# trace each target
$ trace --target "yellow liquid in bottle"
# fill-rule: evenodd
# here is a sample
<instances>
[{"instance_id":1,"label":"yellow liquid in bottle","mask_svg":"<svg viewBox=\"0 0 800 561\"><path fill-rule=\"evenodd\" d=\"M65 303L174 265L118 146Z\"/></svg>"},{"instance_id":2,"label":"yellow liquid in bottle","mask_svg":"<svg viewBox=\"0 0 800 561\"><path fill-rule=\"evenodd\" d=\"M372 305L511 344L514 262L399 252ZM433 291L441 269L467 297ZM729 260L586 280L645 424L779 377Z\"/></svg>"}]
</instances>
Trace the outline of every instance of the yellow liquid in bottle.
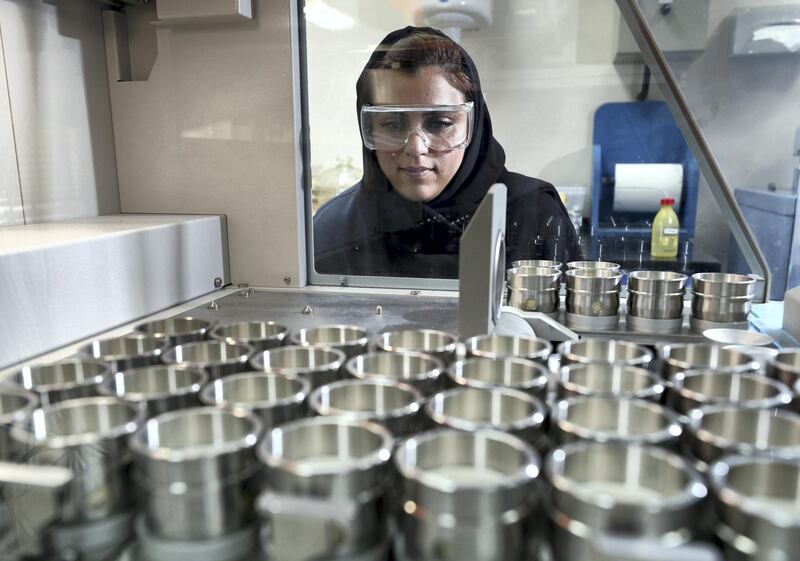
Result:
<instances>
[{"instance_id":1,"label":"yellow liquid in bottle","mask_svg":"<svg viewBox=\"0 0 800 561\"><path fill-rule=\"evenodd\" d=\"M680 225L678 217L671 205L666 204L661 207L654 220L652 228L651 247L651 256L659 258L675 258L678 252L679 232Z\"/></svg>"}]
</instances>

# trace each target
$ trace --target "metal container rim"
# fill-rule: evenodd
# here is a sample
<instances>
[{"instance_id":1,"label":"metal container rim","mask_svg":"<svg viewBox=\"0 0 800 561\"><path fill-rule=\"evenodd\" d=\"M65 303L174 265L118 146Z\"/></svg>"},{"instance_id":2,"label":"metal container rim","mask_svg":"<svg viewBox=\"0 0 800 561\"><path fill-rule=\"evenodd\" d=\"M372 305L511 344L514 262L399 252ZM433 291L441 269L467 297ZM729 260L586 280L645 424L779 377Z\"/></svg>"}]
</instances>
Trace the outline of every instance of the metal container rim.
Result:
<instances>
[{"instance_id":1,"label":"metal container rim","mask_svg":"<svg viewBox=\"0 0 800 561\"><path fill-rule=\"evenodd\" d=\"M254 448L263 429L263 424L257 417L248 412L240 410L230 410L221 408L205 406L201 406L167 412L152 418L143 423L129 439L129 446L131 451L151 461L163 462L173 464L209 458L224 455L233 454L242 450ZM147 433L157 429L161 425L172 421L180 417L188 417L198 415L234 416L246 421L251 426L246 434L240 438L219 444L215 444L213 452L206 446L196 448L176 449L165 447L150 448L147 443Z\"/></svg>"},{"instance_id":2,"label":"metal container rim","mask_svg":"<svg viewBox=\"0 0 800 561\"><path fill-rule=\"evenodd\" d=\"M498 430L510 432L528 429L542 426L546 419L547 410L543 402L530 394L509 387L495 387L487 389L480 388L462 387L439 392L427 399L424 405L425 412L432 421L440 425L444 425L464 431L473 432L483 429ZM532 407L534 412L527 417L509 422L499 423L484 423L450 415L437 413L434 409L434 403L468 393L483 394L497 394L523 401Z\"/></svg>"},{"instance_id":3,"label":"metal container rim","mask_svg":"<svg viewBox=\"0 0 800 561\"><path fill-rule=\"evenodd\" d=\"M95 339L80 348L79 353L98 360L109 362L140 357L145 358L154 357L158 357L166 351L169 346L168 337L133 331L117 337L112 337L99 339ZM108 354L97 356L94 352L94 346L116 341L121 339L132 339L139 340L150 339L161 343L149 351L143 352Z\"/></svg>"},{"instance_id":4,"label":"metal container rim","mask_svg":"<svg viewBox=\"0 0 800 561\"><path fill-rule=\"evenodd\" d=\"M680 492L663 498L660 502L659 509L676 510L688 508L702 500L708 495L708 490L701 477L686 459L675 453L657 446L642 444L628 444L617 442L573 442L564 445L550 452L545 463L544 471L548 480L556 492L566 494L576 498L581 502L603 510L611 510L617 506L617 501L605 494L602 500L598 500L594 491L584 489L582 485L563 473L569 455L578 454L594 448L609 448L617 450L621 454L630 453L632 449L637 449L683 472L687 478L687 483Z\"/></svg>"},{"instance_id":5,"label":"metal container rim","mask_svg":"<svg viewBox=\"0 0 800 561\"><path fill-rule=\"evenodd\" d=\"M644 399L613 396L590 395L573 397L559 400L554 404L551 410L552 423L556 425L562 432L575 435L579 438L599 443L608 443L623 442L633 444L656 444L680 438L683 433L683 425L676 414L662 405ZM644 434L628 435L623 436L578 425L566 418L569 410L573 405L592 400L601 401L617 405L625 402L649 410L650 413L663 417L666 422L666 426L656 431Z\"/></svg>"},{"instance_id":6,"label":"metal container rim","mask_svg":"<svg viewBox=\"0 0 800 561\"><path fill-rule=\"evenodd\" d=\"M124 401L137 402L145 402L175 396L182 396L198 392L209 380L208 374L201 368L189 365L167 364L152 365L119 371L106 378L98 387L98 392L104 396L113 397ZM168 391L147 393L141 392L126 392L122 394L118 393L117 388L118 378L128 378L149 370L160 370L162 369L171 369L189 372L194 378L193 383Z\"/></svg>"},{"instance_id":7,"label":"metal container rim","mask_svg":"<svg viewBox=\"0 0 800 561\"><path fill-rule=\"evenodd\" d=\"M231 374L205 384L198 396L201 402L207 405L229 409L242 409L246 411L271 408L294 404L301 404L310 393L311 384L309 380L301 376L288 376L274 372L264 371L250 371ZM231 401L227 399L220 401L215 400L214 394L217 387L232 384L241 380L253 379L268 378L282 379L299 384L299 388L288 396L272 401Z\"/></svg>"},{"instance_id":8,"label":"metal container rim","mask_svg":"<svg viewBox=\"0 0 800 561\"><path fill-rule=\"evenodd\" d=\"M5 395L11 395L22 398L26 400L26 404L19 408L9 412L0 415L0 425L8 425L13 423L22 421L36 409L39 405L39 398L35 393L24 389L16 385L9 384L5 385L0 384L0 396Z\"/></svg>"},{"instance_id":9,"label":"metal container rim","mask_svg":"<svg viewBox=\"0 0 800 561\"><path fill-rule=\"evenodd\" d=\"M263 341L277 341L281 342L285 340L289 333L289 329L286 325L271 320L267 321L259 320L245 320L240 321L215 324L213 328L210 330L209 335L213 340L224 341L230 341L235 344L251 344ZM273 335L269 335L264 337L248 338L235 337L230 335L224 335L223 331L239 325L254 325L254 324L274 326L280 328L279 332Z\"/></svg>"},{"instance_id":10,"label":"metal container rim","mask_svg":"<svg viewBox=\"0 0 800 561\"><path fill-rule=\"evenodd\" d=\"M369 333L365 328L350 324L324 324L322 325L304 327L296 330L291 333L290 338L294 345L309 346L321 346L326 347L342 345L367 345L369 341ZM353 331L359 335L354 338L339 342L311 343L303 341L305 336L310 332L325 329L337 329L345 331Z\"/></svg>"},{"instance_id":11,"label":"metal container rim","mask_svg":"<svg viewBox=\"0 0 800 561\"><path fill-rule=\"evenodd\" d=\"M754 500L731 487L727 480L731 470L742 465L753 464L758 464L770 466L786 465L797 470L800 475L800 463L797 459L775 458L753 456L731 455L719 460L712 465L709 471L709 478L711 486L714 490L718 500L731 509L737 509L750 517L764 520L773 525L784 528L800 529L800 517L791 515L781 516L782 510L763 506L759 500Z\"/></svg>"},{"instance_id":12,"label":"metal container rim","mask_svg":"<svg viewBox=\"0 0 800 561\"><path fill-rule=\"evenodd\" d=\"M487 389L498 387L506 387L514 389L535 389L547 386L551 375L550 370L543 365L533 360L519 357L497 356L499 357L471 356L455 362L445 370L446 375L455 383L466 386ZM503 363L516 364L526 368L530 368L537 371L537 375L524 383L511 386L494 384L473 378L463 377L463 369L465 365L478 364L482 362Z\"/></svg>"},{"instance_id":13,"label":"metal container rim","mask_svg":"<svg viewBox=\"0 0 800 561\"><path fill-rule=\"evenodd\" d=\"M578 363L595 363L620 364L637 366L644 364L649 364L654 358L652 351L640 345L628 341L591 337L572 341L565 341L559 344L556 350L561 356ZM628 360L619 360L614 362L610 362L602 360L596 360L586 356L573 353L570 349L576 344L598 342L604 344L608 344L612 342L618 345L629 347L635 347L640 355Z\"/></svg>"},{"instance_id":14,"label":"metal container rim","mask_svg":"<svg viewBox=\"0 0 800 561\"><path fill-rule=\"evenodd\" d=\"M704 283L715 284L726 284L749 285L753 285L757 282L754 277L747 275L732 273L708 272L694 273L692 276L694 282L700 281Z\"/></svg>"},{"instance_id":15,"label":"metal container rim","mask_svg":"<svg viewBox=\"0 0 800 561\"><path fill-rule=\"evenodd\" d=\"M150 320L139 323L134 327L134 331L151 335L167 337L180 336L194 334L199 334L204 337L213 327L215 322L192 316L176 316L166 318ZM159 331L153 332L147 331L147 327L153 324L170 321L171 320L182 320L190 322L200 322L201 326L195 329L186 331L166 332Z\"/></svg>"},{"instance_id":16,"label":"metal container rim","mask_svg":"<svg viewBox=\"0 0 800 561\"><path fill-rule=\"evenodd\" d=\"M475 357L498 358L513 355L507 355L487 350L477 349L477 345L484 341L495 340L495 339L504 340L511 339L524 341L540 348L519 358L536 358L547 359L552 352L553 348L551 342L541 338L533 336L509 335L486 334L467 338L464 342L467 354Z\"/></svg>"},{"instance_id":17,"label":"metal container rim","mask_svg":"<svg viewBox=\"0 0 800 561\"><path fill-rule=\"evenodd\" d=\"M732 402L741 408L767 409L787 405L791 403L793 397L788 387L781 382L758 373L743 371L721 371L711 368L701 368L703 369L688 370L676 373L669 385L672 391L685 398L707 404L724 403L730 403L724 400L721 402L716 398L700 392L685 387L686 378L703 376L722 377L731 377L735 376L751 380L755 383L771 386L776 392L775 396L763 398L743 400Z\"/></svg>"},{"instance_id":18,"label":"metal container rim","mask_svg":"<svg viewBox=\"0 0 800 561\"><path fill-rule=\"evenodd\" d=\"M301 477L309 477L327 475L343 475L365 471L379 466L388 464L392 456L392 449L394 445L394 439L388 429L375 422L359 420L338 416L322 416L291 421L276 427L269 431L258 446L256 452L260 461L271 469L278 469L293 473ZM272 442L277 434L299 429L317 426L334 426L365 430L380 438L380 445L369 453L357 458L351 458L347 467L337 466L335 470L327 466L321 468L305 462L287 459L281 456L275 456L269 449Z\"/></svg>"},{"instance_id":19,"label":"metal container rim","mask_svg":"<svg viewBox=\"0 0 800 561\"><path fill-rule=\"evenodd\" d=\"M233 343L222 340L204 340L199 341L184 343L170 347L161 356L164 363L171 365L188 365L200 367L210 367L235 364L246 364L250 356L255 352L255 348L250 344ZM239 354L226 360L202 361L177 361L175 357L178 349L191 348L197 348L205 346L219 346L224 345L231 347L239 347L235 349Z\"/></svg>"},{"instance_id":20,"label":"metal container rim","mask_svg":"<svg viewBox=\"0 0 800 561\"><path fill-rule=\"evenodd\" d=\"M6 378L3 381L21 388L26 389L35 393L46 393L50 391L66 390L70 389L98 385L111 374L111 367L109 363L95 358L84 355L77 355L52 362L31 365L27 365L13 372ZM26 387L23 381L19 381L20 376L24 376L24 372L31 372L35 370L75 363L89 364L96 367L102 371L80 381L48 383L44 384L36 384L29 388Z\"/></svg>"},{"instance_id":21,"label":"metal container rim","mask_svg":"<svg viewBox=\"0 0 800 561\"><path fill-rule=\"evenodd\" d=\"M104 441L108 441L134 434L145 418L145 412L143 408L134 404L109 397L85 397L67 400L37 408L31 412L22 420L15 423L11 430L13 439L30 446L44 446L50 449L61 449L89 445L95 445ZM86 406L90 407L107 406L127 409L130 419L106 431L94 431L82 434L50 436L46 435L42 438L33 433L28 426L32 423L37 424L44 423L46 415L68 409Z\"/></svg>"},{"instance_id":22,"label":"metal container rim","mask_svg":"<svg viewBox=\"0 0 800 561\"><path fill-rule=\"evenodd\" d=\"M679 368L686 370L693 370L698 369L698 365L691 363L686 360L676 358L672 356L672 351L678 349L685 349L698 347L715 348L730 353L739 354L749 359L749 361L740 364L713 368L720 369L731 369L731 371L741 369L746 371L749 368L755 370L759 369L759 364L745 353L740 351L723 348L726 346L710 341L695 341L697 342L679 343L669 343L661 347L660 358L664 361ZM699 368L708 368L700 366Z\"/></svg>"},{"instance_id":23,"label":"metal container rim","mask_svg":"<svg viewBox=\"0 0 800 561\"><path fill-rule=\"evenodd\" d=\"M600 396L613 395L618 397L641 398L655 397L664 393L666 386L663 380L655 373L642 367L628 364L594 362L596 363L573 363L562 366L557 377L558 384L570 391L583 396L595 395ZM652 383L646 387L635 391L616 394L596 390L579 384L570 379L570 375L575 371L583 370L597 366L608 367L615 370L634 371L637 375L642 375L649 379Z\"/></svg>"},{"instance_id":24,"label":"metal container rim","mask_svg":"<svg viewBox=\"0 0 800 561\"><path fill-rule=\"evenodd\" d=\"M494 440L512 448L523 456L524 461L513 474L504 474L503 481L492 485L491 490L513 490L522 486L537 478L541 471L541 462L531 446L518 437L499 430L483 428L472 432L468 432L451 428L436 428L407 438L398 445L394 455L394 464L397 471L402 478L416 482L422 486L438 492L449 494L459 492L468 491L479 492L488 490L486 485L476 484L446 482L443 478L433 477L424 469L417 468L416 464L412 465L403 462L408 450L413 448L416 458L416 450L424 443L449 435L455 435L462 438L481 438Z\"/></svg>"},{"instance_id":25,"label":"metal container rim","mask_svg":"<svg viewBox=\"0 0 800 561\"><path fill-rule=\"evenodd\" d=\"M345 364L345 368L349 374L359 379L383 379L394 380L398 379L392 376L376 372L368 372L355 369L354 365L358 362L366 359L384 355L413 357L432 365L432 368L421 371L406 379L418 381L438 378L445 368L442 360L425 352L411 351L397 351L380 351L370 352L350 358Z\"/></svg>"},{"instance_id":26,"label":"metal container rim","mask_svg":"<svg viewBox=\"0 0 800 561\"><path fill-rule=\"evenodd\" d=\"M339 370L345 362L345 355L343 351L332 347L309 345L290 345L262 351L256 351L248 363L256 370L264 372L272 372L285 375L294 376L301 375L306 372L326 370ZM327 361L313 366L295 366L291 367L283 366L268 366L264 364L263 358L265 354L276 355L284 354L298 351L307 353L317 351L328 353Z\"/></svg>"},{"instance_id":27,"label":"metal container rim","mask_svg":"<svg viewBox=\"0 0 800 561\"><path fill-rule=\"evenodd\" d=\"M429 329L401 329L397 330L385 331L378 334L373 337L373 342L375 346L388 352L415 352L423 354L440 353L455 352L458 341L457 336L446 331ZM448 342L440 346L422 350L386 344L384 340L393 335L407 332L435 335Z\"/></svg>"},{"instance_id":28,"label":"metal container rim","mask_svg":"<svg viewBox=\"0 0 800 561\"><path fill-rule=\"evenodd\" d=\"M800 347L788 347L779 349L775 356L771 357L768 361L772 366L800 374L800 367L785 362L780 359L781 355L792 353L791 354L800 355Z\"/></svg>"},{"instance_id":29,"label":"metal container rim","mask_svg":"<svg viewBox=\"0 0 800 561\"><path fill-rule=\"evenodd\" d=\"M690 434L700 442L708 443L722 449L737 449L736 454L747 455L753 455L755 451L766 450L752 444L730 439L713 432L703 425L703 420L708 416L716 413L729 412L746 415L759 415L767 413L773 418L778 417L794 423L800 428L800 415L787 410L777 409L750 409L738 407L734 404L712 404L693 409L688 414L688 420L687 427ZM768 448L770 452L770 457L783 458L781 457L792 458L800 460L800 445L792 446L784 446L770 445Z\"/></svg>"},{"instance_id":30,"label":"metal container rim","mask_svg":"<svg viewBox=\"0 0 800 561\"><path fill-rule=\"evenodd\" d=\"M572 261L567 263L568 274L570 270L590 269L607 270L618 271L621 269L621 265L616 263L605 261L600 261L580 260L578 261Z\"/></svg>"},{"instance_id":31,"label":"metal container rim","mask_svg":"<svg viewBox=\"0 0 800 561\"><path fill-rule=\"evenodd\" d=\"M338 416L362 420L379 419L395 419L415 414L421 410L424 398L420 392L412 386L404 383L388 379L376 378L367 380L360 380L356 379L335 381L316 388L309 396L309 408L320 416ZM409 393L413 401L404 406L380 413L369 411L346 409L322 405L322 394L326 391L330 392L342 387L356 386L360 387L373 386L391 387Z\"/></svg>"}]
</instances>

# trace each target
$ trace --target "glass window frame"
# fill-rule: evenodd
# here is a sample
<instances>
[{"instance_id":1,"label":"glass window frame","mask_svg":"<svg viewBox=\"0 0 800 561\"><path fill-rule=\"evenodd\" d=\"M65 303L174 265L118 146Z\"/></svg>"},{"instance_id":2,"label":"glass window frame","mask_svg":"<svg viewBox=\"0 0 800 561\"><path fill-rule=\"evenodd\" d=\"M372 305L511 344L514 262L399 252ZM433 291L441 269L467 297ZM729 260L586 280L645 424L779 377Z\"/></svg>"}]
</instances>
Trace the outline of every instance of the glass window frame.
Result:
<instances>
[{"instance_id":1,"label":"glass window frame","mask_svg":"<svg viewBox=\"0 0 800 561\"><path fill-rule=\"evenodd\" d=\"M701 174L706 180L749 266L763 278L762 294L756 296L757 301L767 302L770 289L771 275L767 262L734 197L733 193L712 153L654 36L635 0L615 0L623 18L638 44L645 62L653 73L653 77L662 87L665 99L687 143L698 161ZM307 280L309 285L438 290L454 291L458 289L458 279L335 275L318 273L315 269L313 228L308 95L307 32L304 12L305 0L297 0L300 105L301 109L301 136L300 140L305 216Z\"/></svg>"}]
</instances>

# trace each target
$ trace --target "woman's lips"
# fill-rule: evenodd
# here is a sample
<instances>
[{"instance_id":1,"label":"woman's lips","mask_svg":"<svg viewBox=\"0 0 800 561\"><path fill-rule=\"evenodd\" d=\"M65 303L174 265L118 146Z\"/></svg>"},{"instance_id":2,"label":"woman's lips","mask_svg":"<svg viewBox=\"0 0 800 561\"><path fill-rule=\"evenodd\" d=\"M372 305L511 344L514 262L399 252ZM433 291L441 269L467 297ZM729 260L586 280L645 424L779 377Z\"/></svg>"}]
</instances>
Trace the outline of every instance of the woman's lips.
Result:
<instances>
[{"instance_id":1,"label":"woman's lips","mask_svg":"<svg viewBox=\"0 0 800 561\"><path fill-rule=\"evenodd\" d=\"M421 166L408 166L404 167L400 167L399 170L409 177L415 179L421 179L425 177L430 173L432 173L432 168L425 167Z\"/></svg>"}]
</instances>

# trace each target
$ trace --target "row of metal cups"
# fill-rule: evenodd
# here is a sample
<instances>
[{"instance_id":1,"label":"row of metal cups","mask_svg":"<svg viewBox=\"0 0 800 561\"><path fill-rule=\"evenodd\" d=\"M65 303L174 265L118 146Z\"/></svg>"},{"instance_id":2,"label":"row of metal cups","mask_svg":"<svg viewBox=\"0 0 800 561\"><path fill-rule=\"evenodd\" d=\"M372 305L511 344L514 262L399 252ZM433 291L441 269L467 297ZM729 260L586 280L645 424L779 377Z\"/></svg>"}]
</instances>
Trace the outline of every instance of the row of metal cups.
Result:
<instances>
[{"instance_id":1,"label":"row of metal cups","mask_svg":"<svg viewBox=\"0 0 800 561\"><path fill-rule=\"evenodd\" d=\"M568 263L564 274L566 281L566 320L568 325L581 329L613 329L619 320L620 292L623 275L618 264L600 261L579 261ZM636 271L628 274L627 325L635 331L663 333L680 331L682 325L687 276L680 273L667 271ZM693 329L702 330L721 325L738 325L746 323L753 302L756 280L752 276L722 273L698 273L693 276L691 320ZM507 272L509 305L527 311L535 311L555 315L560 310L560 281L562 277L562 264L556 261L538 260L515 261Z\"/></svg>"},{"instance_id":2,"label":"row of metal cups","mask_svg":"<svg viewBox=\"0 0 800 561\"><path fill-rule=\"evenodd\" d=\"M669 412L655 404L628 399L611 399L593 395L592 387L603 387L598 380L603 380L602 370L594 362L599 361L611 363L605 370L611 373L606 376L612 395L614 386L623 387L623 382L634 376L620 374L620 364L626 363L647 365L653 357L651 352L631 344L615 342L584 341L562 345L559 349L566 364L573 363L567 371L572 373L567 377L574 387L589 388L588 397L568 399L553 410L552 433L559 444L574 440L595 440L601 442L614 441L608 436L621 433L619 444L637 442L636 435L660 433L665 435L664 439L654 441L667 448L675 448L675 431L681 437L680 424L671 419ZM433 409L434 415L444 426L453 426L465 420L468 424L457 428L478 429L476 422L481 420L479 410L488 411L488 419L483 418L485 424L494 424L503 428L509 427L509 421L525 417L526 411L519 412L512 404L520 401L495 398L474 401L465 406L465 399L451 400L444 397L449 394L441 394L429 402L429 409L438 402L437 409ZM715 351L715 347L696 345L672 347L664 356L664 371L673 378L680 378L681 369L670 372L667 368L683 369L700 366L748 368L747 360L733 352ZM478 362L502 364L494 378L477 374L488 369L474 367L473 375L462 363L460 370L460 379L483 378L478 380L478 384L520 385L519 379L510 375L510 371L520 372L519 368L507 371L505 364L520 364L520 359L470 359ZM277 504L286 513L292 498L273 496L263 510L267 512ZM439 540L434 551L447 551L449 546L459 552L458 546L447 545L447 540ZM532 368L528 378L536 379L541 377L541 368ZM451 379L457 380L458 364L449 370ZM537 383L526 385L535 394L542 384ZM520 340L515 340L513 346L507 341L503 348L517 346L519 351ZM509 391L495 390L494 395L508 396ZM298 523L296 518L288 518L288 526ZM580 372L594 381L581 381ZM416 516L409 518L409 524L416 524ZM465 523L458 526L469 530L470 525ZM402 506L412 508L406 501L401 501ZM609 423L609 419L616 420L617 426ZM584 389L577 391L578 395L588 392ZM553 516L554 522L562 519L557 516ZM218 380L215 384L222 384L225 380ZM531 412L529 408L526 415L533 416ZM427 505L412 501L416 505ZM667 423L660 422L666 417ZM411 548L417 547L412 541ZM505 425L496 422L502 420ZM665 423L668 430L663 430ZM448 407L448 403L456 405ZM479 557L489 559L493 557Z\"/></svg>"}]
</instances>

